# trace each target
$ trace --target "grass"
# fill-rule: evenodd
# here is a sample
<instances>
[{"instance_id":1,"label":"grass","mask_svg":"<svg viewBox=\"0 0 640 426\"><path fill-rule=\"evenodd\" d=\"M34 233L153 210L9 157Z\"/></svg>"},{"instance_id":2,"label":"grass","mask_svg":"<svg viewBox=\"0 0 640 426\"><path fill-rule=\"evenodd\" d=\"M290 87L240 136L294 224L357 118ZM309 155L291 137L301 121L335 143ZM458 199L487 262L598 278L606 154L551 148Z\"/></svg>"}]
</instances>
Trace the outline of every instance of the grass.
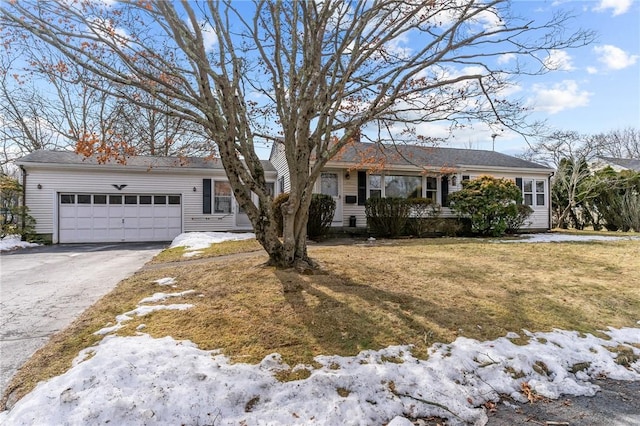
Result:
<instances>
[{"instance_id":1,"label":"grass","mask_svg":"<svg viewBox=\"0 0 640 426\"><path fill-rule=\"evenodd\" d=\"M188 257L183 256L189 251L182 247L178 247L167 249L157 255L151 262L151 264L158 264L172 262L179 262L187 260L215 257L248 252L261 251L263 247L254 239L247 239L249 240L228 241L221 244L213 244L208 248L197 250L198 254Z\"/></svg>"},{"instance_id":2,"label":"grass","mask_svg":"<svg viewBox=\"0 0 640 426\"><path fill-rule=\"evenodd\" d=\"M68 329L57 335L30 359L8 387L18 397L31 390L37 382L65 372L80 349L96 343L99 339L93 332L114 321L115 316L135 307L137 301L156 292L196 290L197 294L171 299L166 303L194 303L194 308L184 311L162 311L127 322L118 335L135 335L137 325L146 324L144 332L156 337L169 336L193 341L203 349L220 349L237 362L257 363L269 353L278 352L289 365L313 364L313 357L320 354L353 355L364 349L378 349L391 345L414 344L414 356L426 357L428 348L435 342L450 342L461 336L484 340L503 336L510 331L547 331L557 328L593 333L608 327L633 327L640 318L640 241L533 244L502 244L484 240L452 239L426 239L368 242L340 245L314 245L309 247L310 255L320 262L321 272L314 275L301 275L292 271L263 266L267 256L261 251L251 255L179 263L183 258L174 251L161 253L154 261L153 267L132 276L88 310ZM241 248L254 250L250 242L217 243L217 253L235 253ZM152 281L168 276L177 278L177 289L160 288ZM309 371L300 369L280 375L283 380L305 378Z\"/></svg>"}]
</instances>

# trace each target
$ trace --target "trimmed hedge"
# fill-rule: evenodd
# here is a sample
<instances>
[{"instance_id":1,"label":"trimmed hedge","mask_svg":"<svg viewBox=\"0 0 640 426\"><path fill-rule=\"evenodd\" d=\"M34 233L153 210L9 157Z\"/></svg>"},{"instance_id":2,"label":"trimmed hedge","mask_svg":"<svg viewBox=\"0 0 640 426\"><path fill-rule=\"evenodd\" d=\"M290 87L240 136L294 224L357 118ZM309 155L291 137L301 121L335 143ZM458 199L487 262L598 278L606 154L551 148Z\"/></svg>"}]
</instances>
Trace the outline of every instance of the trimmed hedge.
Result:
<instances>
[{"instance_id":1,"label":"trimmed hedge","mask_svg":"<svg viewBox=\"0 0 640 426\"><path fill-rule=\"evenodd\" d=\"M396 237L402 235L409 217L411 209L406 199L389 197L390 198L369 198L365 204L365 209L369 231L375 235L382 237Z\"/></svg>"}]
</instances>

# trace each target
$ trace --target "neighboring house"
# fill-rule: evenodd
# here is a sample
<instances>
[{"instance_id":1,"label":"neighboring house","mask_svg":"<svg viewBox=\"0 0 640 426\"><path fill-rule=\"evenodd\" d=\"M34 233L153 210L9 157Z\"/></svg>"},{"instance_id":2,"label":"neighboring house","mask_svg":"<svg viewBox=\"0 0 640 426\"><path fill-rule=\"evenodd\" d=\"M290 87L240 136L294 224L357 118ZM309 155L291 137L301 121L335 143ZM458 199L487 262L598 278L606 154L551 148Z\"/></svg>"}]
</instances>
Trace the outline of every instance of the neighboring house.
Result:
<instances>
[{"instance_id":1,"label":"neighboring house","mask_svg":"<svg viewBox=\"0 0 640 426\"><path fill-rule=\"evenodd\" d=\"M36 220L35 232L56 243L161 241L170 241L184 231L214 231L251 230L251 223L235 201L223 167L219 161L200 158L130 157L125 165L115 163L99 164L94 160L71 152L53 151L36 151L16 161L22 170L26 204L30 213ZM276 172L268 161L264 161L267 182L275 186Z\"/></svg>"},{"instance_id":2,"label":"neighboring house","mask_svg":"<svg viewBox=\"0 0 640 426\"><path fill-rule=\"evenodd\" d=\"M550 180L553 170L539 164L492 151L401 145L383 148L379 145L359 142L350 145L326 165L316 184L314 192L332 195L336 203L336 211L332 227L366 227L365 200L371 197L426 197L442 205L442 218L455 216L448 207L448 194L462 189L462 180L473 179L483 175L513 179L523 192L523 203L532 207L533 211L525 227L531 230L550 230ZM287 192L289 188L289 178L282 144L275 144L271 152L270 161L278 172L278 192Z\"/></svg>"},{"instance_id":3,"label":"neighboring house","mask_svg":"<svg viewBox=\"0 0 640 426\"><path fill-rule=\"evenodd\" d=\"M182 232L197 231L251 231L251 223L233 198L232 191L221 163L214 159L163 157L128 157L126 165L116 163L98 164L95 159L64 151L36 151L16 161L23 171L24 199L30 213L36 220L35 232L55 243L160 241L169 241ZM332 226L342 228L366 228L365 202L368 197L401 197L418 196L430 198L443 206L442 215L453 217L447 202L448 194L461 189L461 181L485 175L513 179L523 191L523 202L534 209L527 228L546 231L550 226L550 205L549 180L553 171L541 165L492 151L486 151L446 148L430 148L406 145L382 150L379 145L359 143L350 146L327 164L315 186L315 192L333 195L337 208ZM274 144L269 161L263 161L267 181L275 194L289 191L289 176L282 145Z\"/></svg>"},{"instance_id":4,"label":"neighboring house","mask_svg":"<svg viewBox=\"0 0 640 426\"><path fill-rule=\"evenodd\" d=\"M591 164L592 169L599 170L607 167L611 167L614 171L619 172L625 170L630 170L640 172L640 159L633 159L621 158L598 156Z\"/></svg>"}]
</instances>

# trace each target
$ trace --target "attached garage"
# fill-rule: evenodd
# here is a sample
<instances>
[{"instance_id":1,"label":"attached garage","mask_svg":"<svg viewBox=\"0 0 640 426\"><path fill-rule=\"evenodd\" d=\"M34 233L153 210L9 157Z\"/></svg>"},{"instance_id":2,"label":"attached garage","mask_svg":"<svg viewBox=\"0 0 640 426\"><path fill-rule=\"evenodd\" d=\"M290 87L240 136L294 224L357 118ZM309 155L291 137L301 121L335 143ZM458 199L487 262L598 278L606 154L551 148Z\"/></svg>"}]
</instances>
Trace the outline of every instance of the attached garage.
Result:
<instances>
[{"instance_id":1,"label":"attached garage","mask_svg":"<svg viewBox=\"0 0 640 426\"><path fill-rule=\"evenodd\" d=\"M246 214L234 199L225 171L220 161L216 158L131 156L126 158L126 165L116 161L100 162L94 157L87 157L66 151L36 151L16 161L22 170L24 202L35 221L35 233L43 240L54 243L73 243L168 242L183 232L248 231L252 227ZM277 173L270 162L262 161L268 186L274 189Z\"/></svg>"},{"instance_id":2,"label":"attached garage","mask_svg":"<svg viewBox=\"0 0 640 426\"><path fill-rule=\"evenodd\" d=\"M59 226L58 239L60 243L103 242L170 241L182 232L182 207L180 195L169 194L91 194L59 193L58 202Z\"/></svg>"}]
</instances>

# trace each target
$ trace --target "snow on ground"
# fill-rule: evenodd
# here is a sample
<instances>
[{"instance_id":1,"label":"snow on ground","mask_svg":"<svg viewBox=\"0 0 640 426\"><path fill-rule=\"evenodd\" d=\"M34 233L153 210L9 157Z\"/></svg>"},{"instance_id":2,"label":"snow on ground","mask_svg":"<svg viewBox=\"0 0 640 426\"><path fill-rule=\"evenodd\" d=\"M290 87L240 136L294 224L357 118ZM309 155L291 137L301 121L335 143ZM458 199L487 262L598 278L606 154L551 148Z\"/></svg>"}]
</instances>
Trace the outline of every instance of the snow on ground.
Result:
<instances>
[{"instance_id":1,"label":"snow on ground","mask_svg":"<svg viewBox=\"0 0 640 426\"><path fill-rule=\"evenodd\" d=\"M40 384L9 411L0 414L0 423L14 425L51 424L61 425L102 424L173 425L177 424L256 425L328 424L363 425L385 424L395 418L395 424L403 424L401 417L415 418L437 416L448 418L451 425L464 424L484 425L488 419L481 404L505 394L523 402L527 400L520 390L524 382L541 395L555 399L562 394L594 395L598 388L587 380L603 375L617 380L640 380L640 360L626 368L615 363L616 354L607 349L621 344L640 356L640 349L630 346L640 344L640 327L604 330L609 339L560 330L544 333L523 332L531 341L523 346L512 343L515 333L495 340L482 342L462 337L450 344L434 344L427 360L415 359L408 346L395 346L376 351L364 351L353 357L319 356L315 359L322 367L297 366L310 370L310 378L280 383L273 374L287 367L277 354L268 355L259 365L233 364L217 351L203 351L188 341L178 341L170 337L155 339L145 334L129 337L107 336L96 346L85 349L77 357L72 368L62 375ZM575 365L583 366L575 373L570 372Z\"/></svg>"},{"instance_id":2,"label":"snow on ground","mask_svg":"<svg viewBox=\"0 0 640 426\"><path fill-rule=\"evenodd\" d=\"M161 286L175 286L173 285L177 282L176 281L174 277L166 277L153 281L156 283Z\"/></svg>"},{"instance_id":3,"label":"snow on ground","mask_svg":"<svg viewBox=\"0 0 640 426\"><path fill-rule=\"evenodd\" d=\"M136 308L123 314L116 316L116 324L107 326L95 332L94 335L106 335L114 332L123 327L122 323L132 320L132 316L144 316L156 311L165 310L184 310L192 308L194 304L181 304L159 305L143 305L146 303L154 303L164 301L169 298L180 297L195 293L195 290L186 290L186 291L174 293L165 293L159 292L154 294L139 301ZM153 281L161 285L168 285L165 283L175 284L175 278L168 277Z\"/></svg>"},{"instance_id":4,"label":"snow on ground","mask_svg":"<svg viewBox=\"0 0 640 426\"><path fill-rule=\"evenodd\" d=\"M552 233L540 233L536 234L523 235L518 239L501 240L498 242L509 243L538 243L561 242L578 242L601 241L606 241L629 240L640 239L640 236L620 236L598 235L576 235Z\"/></svg>"},{"instance_id":5,"label":"snow on ground","mask_svg":"<svg viewBox=\"0 0 640 426\"><path fill-rule=\"evenodd\" d=\"M187 232L179 235L175 238L169 248L178 247L184 247L187 252L183 255L186 257L190 257L195 255L194 251L208 248L210 245L227 241L235 241L255 238L255 234L251 233L240 233L218 232Z\"/></svg>"},{"instance_id":6,"label":"snow on ground","mask_svg":"<svg viewBox=\"0 0 640 426\"><path fill-rule=\"evenodd\" d=\"M41 245L40 244L21 241L21 237L18 235L8 235L0 239L0 251L8 251L16 249L33 247Z\"/></svg>"},{"instance_id":7,"label":"snow on ground","mask_svg":"<svg viewBox=\"0 0 640 426\"><path fill-rule=\"evenodd\" d=\"M398 426L409 424L405 418L437 416L448 418L451 425L464 424L484 425L488 419L481 404L505 394L524 402L523 383L544 397L557 398L561 395L594 395L598 388L589 379L603 376L620 380L640 380L640 360L627 367L615 363L617 354L611 348L622 346L640 357L640 320L637 328L607 329L605 338L559 330L543 333L522 332L530 341L525 345L515 345L511 340L521 337L514 332L496 340L483 342L462 337L450 344L436 344L430 348L428 360L415 359L409 346L395 346L376 351L364 351L352 358L326 354L315 359L321 367L294 366L311 372L309 378L282 383L273 374L288 367L275 352L256 365L233 363L218 351L203 351L190 341L178 341L170 337L155 339L146 334L126 337L107 335L98 345L82 350L67 373L40 384L9 411L0 413L0 423L8 425L73 425L102 423L150 425L201 424L232 425L326 424L365 425L391 423ZM118 324L96 332L104 335L116 330L122 321L153 310L174 307L186 309L187 305L141 305L191 294L187 291L178 293L157 293L140 301L138 308L117 317ZM218 233L193 233L180 235L172 245L192 248L244 234L222 235ZM561 234L536 234L521 242L583 241L587 238ZM176 280L167 277L156 281L160 285L174 285ZM595 237L591 240L610 240L620 237Z\"/></svg>"}]
</instances>

